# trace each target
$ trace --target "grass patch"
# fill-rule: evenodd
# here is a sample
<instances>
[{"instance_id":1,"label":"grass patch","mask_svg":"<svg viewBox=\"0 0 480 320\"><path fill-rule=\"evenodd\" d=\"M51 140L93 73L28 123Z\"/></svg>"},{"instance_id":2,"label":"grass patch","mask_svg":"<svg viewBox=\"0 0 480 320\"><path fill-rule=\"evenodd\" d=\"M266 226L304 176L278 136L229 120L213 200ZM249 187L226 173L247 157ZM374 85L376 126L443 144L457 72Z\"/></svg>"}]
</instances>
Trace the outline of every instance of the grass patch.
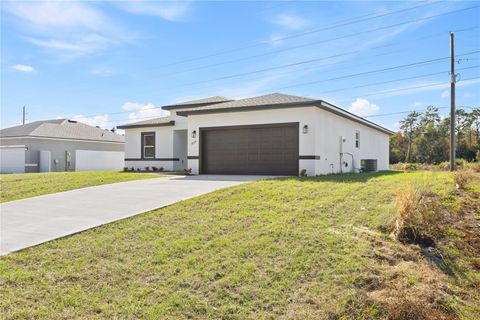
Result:
<instances>
[{"instance_id":1,"label":"grass patch","mask_svg":"<svg viewBox=\"0 0 480 320\"><path fill-rule=\"evenodd\" d=\"M104 171L97 171L93 172L62 172L40 173L14 174L4 174L0 175L0 202L4 202L64 191L105 184L135 180L153 178L159 177L159 175L153 174L144 174L124 172Z\"/></svg>"},{"instance_id":2,"label":"grass patch","mask_svg":"<svg viewBox=\"0 0 480 320\"><path fill-rule=\"evenodd\" d=\"M463 238L464 232L453 224L446 243L450 243L448 260L456 259L458 273L451 277L425 259L419 246L401 243L390 237L384 226L396 214L395 191L409 181L430 181L434 192L452 211L464 215L479 215L464 210L478 194L459 194L449 172L385 172L257 181L221 190L193 199L28 249L0 258L0 308L5 317L11 319L38 318L53 319L72 318L223 319L454 319L473 319L480 311L478 289L480 274L469 261L474 259L471 249L458 247L453 240Z\"/></svg>"}]
</instances>

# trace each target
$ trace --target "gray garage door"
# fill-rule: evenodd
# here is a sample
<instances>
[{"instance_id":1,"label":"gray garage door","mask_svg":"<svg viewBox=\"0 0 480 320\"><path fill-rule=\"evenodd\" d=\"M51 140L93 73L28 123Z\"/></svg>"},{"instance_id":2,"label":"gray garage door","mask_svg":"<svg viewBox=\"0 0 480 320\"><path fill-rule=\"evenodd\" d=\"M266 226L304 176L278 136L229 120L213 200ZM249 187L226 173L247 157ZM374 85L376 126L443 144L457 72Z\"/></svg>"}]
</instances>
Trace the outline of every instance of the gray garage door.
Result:
<instances>
[{"instance_id":1,"label":"gray garage door","mask_svg":"<svg viewBox=\"0 0 480 320\"><path fill-rule=\"evenodd\" d=\"M270 175L298 175L299 135L298 123L290 123L288 124L247 126L212 128L201 128L201 155L200 159L201 173L206 174L247 174Z\"/></svg>"}]
</instances>

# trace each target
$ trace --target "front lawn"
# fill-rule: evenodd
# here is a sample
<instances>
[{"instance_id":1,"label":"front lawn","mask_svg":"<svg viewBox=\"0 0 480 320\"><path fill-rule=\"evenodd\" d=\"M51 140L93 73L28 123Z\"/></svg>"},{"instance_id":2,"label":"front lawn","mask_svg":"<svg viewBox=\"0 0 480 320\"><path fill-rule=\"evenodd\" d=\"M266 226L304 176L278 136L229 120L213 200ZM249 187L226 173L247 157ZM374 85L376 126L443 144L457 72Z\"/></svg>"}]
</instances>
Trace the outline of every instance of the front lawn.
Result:
<instances>
[{"instance_id":1,"label":"front lawn","mask_svg":"<svg viewBox=\"0 0 480 320\"><path fill-rule=\"evenodd\" d=\"M105 184L134 180L155 178L160 176L156 174L144 174L132 172L97 171L93 172L62 172L40 173L14 174L4 174L0 175L0 202L4 202L64 191Z\"/></svg>"},{"instance_id":2,"label":"front lawn","mask_svg":"<svg viewBox=\"0 0 480 320\"><path fill-rule=\"evenodd\" d=\"M39 318L44 319L186 319L421 319L473 319L479 315L480 272L464 262L475 258L468 255L470 249L453 247L456 265L451 276L423 258L417 245L405 245L390 237L384 228L396 210L393 201L395 191L402 190L406 181L426 181L433 184L434 191L454 208L461 209L461 196L452 196L455 187L450 173L413 172L409 173L386 172L307 178L290 178L252 182L222 190L5 256L0 259L0 310L7 319ZM462 238L462 232L452 226L452 237ZM478 193L468 191L473 200L478 205ZM477 185L480 177L477 173L473 183Z\"/></svg>"}]
</instances>

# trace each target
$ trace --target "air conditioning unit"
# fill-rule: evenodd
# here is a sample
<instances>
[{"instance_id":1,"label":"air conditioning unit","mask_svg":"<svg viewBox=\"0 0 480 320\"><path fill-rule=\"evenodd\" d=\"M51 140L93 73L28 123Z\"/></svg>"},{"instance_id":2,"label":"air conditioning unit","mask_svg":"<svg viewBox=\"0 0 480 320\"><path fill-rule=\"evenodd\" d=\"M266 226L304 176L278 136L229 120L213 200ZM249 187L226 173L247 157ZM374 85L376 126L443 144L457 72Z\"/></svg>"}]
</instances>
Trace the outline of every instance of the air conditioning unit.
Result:
<instances>
[{"instance_id":1,"label":"air conditioning unit","mask_svg":"<svg viewBox=\"0 0 480 320\"><path fill-rule=\"evenodd\" d=\"M377 171L377 159L362 159L361 162L361 170L364 172L373 172Z\"/></svg>"}]
</instances>

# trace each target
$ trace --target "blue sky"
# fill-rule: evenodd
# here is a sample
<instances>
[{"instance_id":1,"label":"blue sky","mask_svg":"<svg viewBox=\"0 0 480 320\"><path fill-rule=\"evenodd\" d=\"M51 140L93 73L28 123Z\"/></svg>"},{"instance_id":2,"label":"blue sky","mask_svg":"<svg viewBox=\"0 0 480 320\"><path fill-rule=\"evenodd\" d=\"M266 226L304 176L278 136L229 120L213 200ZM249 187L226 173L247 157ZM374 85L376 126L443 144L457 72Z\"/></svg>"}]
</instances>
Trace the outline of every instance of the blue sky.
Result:
<instances>
[{"instance_id":1,"label":"blue sky","mask_svg":"<svg viewBox=\"0 0 480 320\"><path fill-rule=\"evenodd\" d=\"M462 60L456 64L460 80L457 84L457 106L479 107L480 98L480 53L470 53L480 50L480 8L470 8L480 4L476 2L359 2L322 1L250 2L196 2L135 1L101 2L44 1L1 2L1 128L21 123L22 105L26 105L28 121L65 117L108 128L124 123L164 115L165 111L155 107L179 101L217 95L238 98L280 92L326 100L394 130L403 114L384 116L389 113L424 109L431 104L439 107L442 114L447 114L449 103L449 59L378 72L373 71L425 61L449 56L449 30L455 30L456 52ZM418 7L379 17L386 12Z\"/></svg>"}]
</instances>

